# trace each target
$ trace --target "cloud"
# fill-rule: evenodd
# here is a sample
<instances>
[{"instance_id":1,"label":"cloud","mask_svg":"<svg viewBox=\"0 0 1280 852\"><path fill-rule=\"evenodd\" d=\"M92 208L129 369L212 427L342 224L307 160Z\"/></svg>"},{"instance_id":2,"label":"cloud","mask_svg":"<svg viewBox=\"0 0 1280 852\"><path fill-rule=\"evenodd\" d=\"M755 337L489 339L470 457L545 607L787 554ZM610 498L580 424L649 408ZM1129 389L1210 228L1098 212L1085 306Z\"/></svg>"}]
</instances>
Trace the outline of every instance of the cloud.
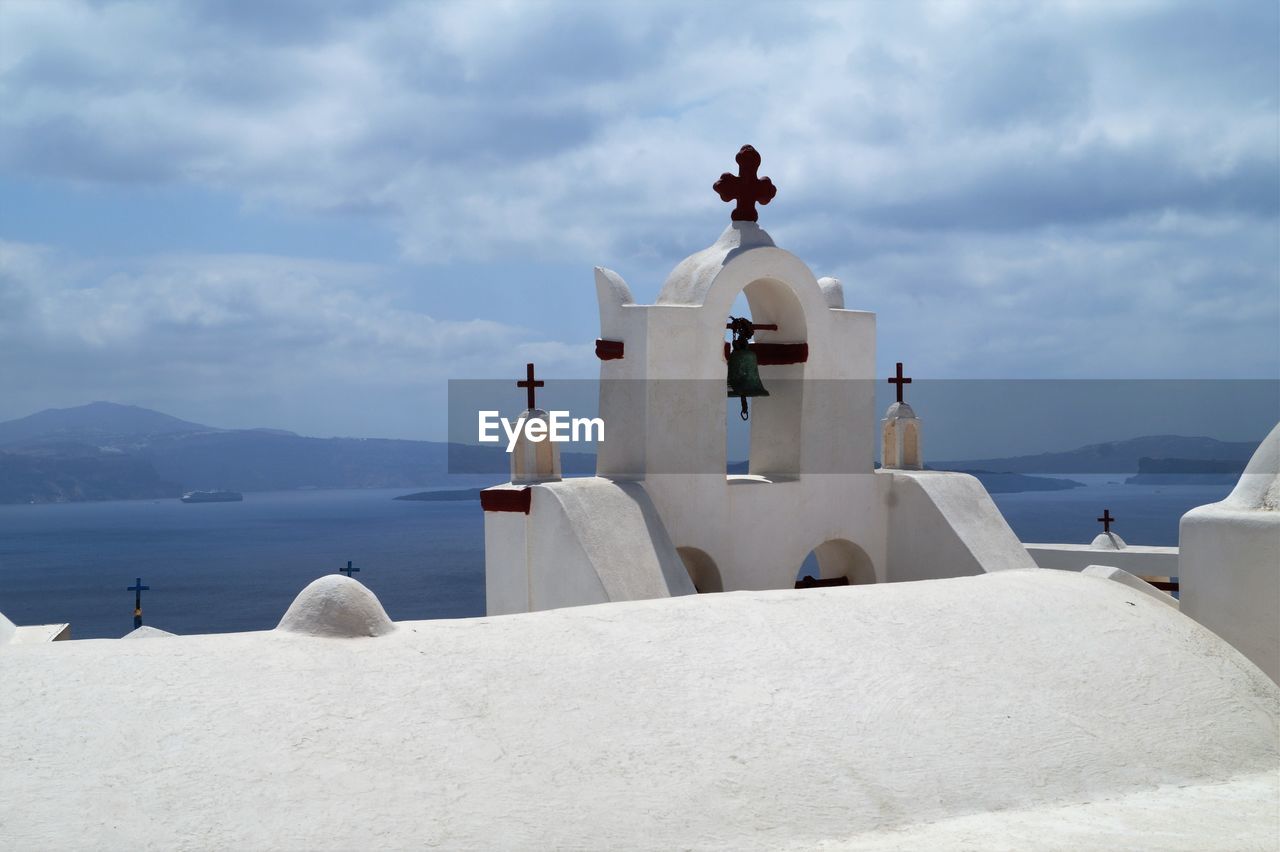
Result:
<instances>
[{"instance_id":1,"label":"cloud","mask_svg":"<svg viewBox=\"0 0 1280 852\"><path fill-rule=\"evenodd\" d=\"M848 212L867 220L922 208L954 228L1005 223L1095 221L1137 210L1276 209L1239 185L1274 182L1277 175L1274 10L1259 4L1131 4L971 5L823 4L782 8L764 4L340 4L303 13L285 3L96 4L43 0L9 7L0 34L7 60L0 82L5 137L0 158L9 168L86 181L195 182L310 210L361 210L390 218L411 258L428 261L523 249L563 257L584 245L626 250L633 233L714 208L705 185L744 140L759 146L786 196L837 211L841 198L866 199Z\"/></svg>"},{"instance_id":2,"label":"cloud","mask_svg":"<svg viewBox=\"0 0 1280 852\"><path fill-rule=\"evenodd\" d=\"M511 2L165 3L10 0L0 18L0 173L140 193L153 186L206 189L258 209L364 218L394 234L399 255L371 267L262 256L152 257L125 262L11 245L0 300L13 334L68 373L40 373L52 387L177 389L195 374L214 398L244 398L246 377L314 412L328 394L317 375L334 375L350 405L382 410L446 375L485 376L487 347L502 339L526 356L583 366L579 346L506 325L429 316L484 317L495 308L455 287L426 313L406 308L391 268L423 268L442 279L466 268L583 268L585 286L534 280L547 300L591 299L589 266L602 263L623 272L643 300L683 256L711 242L728 215L709 187L743 142L755 144L780 192L761 222L820 273L841 275L853 305L880 311L881 351L909 352L916 369L937 375L1274 375L1277 365L1280 138L1280 11L1273 2L973 3ZM267 398L253 410L304 419ZM564 336L589 342L595 328Z\"/></svg>"},{"instance_id":3,"label":"cloud","mask_svg":"<svg viewBox=\"0 0 1280 852\"><path fill-rule=\"evenodd\" d=\"M103 397L183 412L216 425L273 425L311 433L317 422L340 434L422 437L439 425L422 419L423 404L396 404L414 395L443 403L442 387L446 378L493 376L496 349L514 353L507 361L535 354L549 369L569 369L591 357L590 348L543 340L530 330L484 320L446 321L403 307L381 282L386 273L375 266L257 256L170 256L150 259L131 269L73 260L45 247L0 242L0 332L4 351L0 363L0 386L12 389L5 402L7 416L44 406L51 392L68 406Z\"/></svg>"},{"instance_id":4,"label":"cloud","mask_svg":"<svg viewBox=\"0 0 1280 852\"><path fill-rule=\"evenodd\" d=\"M1280 351L1274 332L1280 313L1275 232L1270 223L1169 214L1154 220L1141 219L1086 228L1063 228L1037 233L931 234L871 232L856 234L854 239L874 245L851 262L835 262L836 250L824 249L834 274L842 278L849 307L876 311L881 363L909 360L918 374L932 378L1274 378Z\"/></svg>"}]
</instances>

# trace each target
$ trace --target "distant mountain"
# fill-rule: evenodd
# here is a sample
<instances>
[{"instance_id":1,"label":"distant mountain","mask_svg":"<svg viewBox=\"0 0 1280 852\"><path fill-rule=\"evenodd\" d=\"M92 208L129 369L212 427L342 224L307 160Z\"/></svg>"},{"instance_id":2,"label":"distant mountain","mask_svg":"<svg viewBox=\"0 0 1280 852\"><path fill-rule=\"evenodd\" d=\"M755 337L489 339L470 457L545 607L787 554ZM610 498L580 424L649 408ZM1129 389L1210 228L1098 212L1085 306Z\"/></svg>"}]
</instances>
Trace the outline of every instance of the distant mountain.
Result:
<instances>
[{"instance_id":1,"label":"distant mountain","mask_svg":"<svg viewBox=\"0 0 1280 852\"><path fill-rule=\"evenodd\" d=\"M64 409L49 409L18 419L0 423L0 446L29 442L70 441L93 444L118 440L122 438L140 438L158 435L215 431L210 427L186 421L155 411L131 405L121 405L109 402L94 402L86 405Z\"/></svg>"},{"instance_id":2,"label":"distant mountain","mask_svg":"<svg viewBox=\"0 0 1280 852\"><path fill-rule=\"evenodd\" d=\"M1150 485L1166 485L1189 484L1203 485L1220 484L1233 484L1238 481L1247 464L1246 459L1220 460L1165 458L1155 459L1145 457L1139 460L1139 470L1137 475L1125 479L1125 484Z\"/></svg>"},{"instance_id":3,"label":"distant mountain","mask_svg":"<svg viewBox=\"0 0 1280 852\"><path fill-rule=\"evenodd\" d=\"M386 439L312 438L274 429L218 429L137 407L98 402L76 408L45 411L0 425L0 502L35 502L177 496L184 490L226 489L247 492L301 488L452 486L459 488L479 487L506 480L510 459L500 445L480 446ZM1140 458L1234 462L1248 459L1255 446L1249 443L1226 443L1207 438L1157 436L1090 446L1066 453L933 463L929 467L972 472L993 492L1071 488L1077 483L1009 474L1062 473L1138 473ZM566 476L595 473L595 456L588 453L561 453L563 470ZM746 462L731 464L729 472L745 472Z\"/></svg>"},{"instance_id":4,"label":"distant mountain","mask_svg":"<svg viewBox=\"0 0 1280 852\"><path fill-rule=\"evenodd\" d=\"M1162 435L1142 437L1122 441L1093 444L1071 451L999 458L930 462L930 467L948 470L980 470L1006 473L1051 474L1125 473L1134 474L1139 472L1141 458L1226 461L1248 461L1257 446L1255 442L1223 442L1211 438Z\"/></svg>"},{"instance_id":5,"label":"distant mountain","mask_svg":"<svg viewBox=\"0 0 1280 852\"><path fill-rule=\"evenodd\" d=\"M35 454L23 455L0 452L0 503L39 503L123 499L162 498L178 497L182 493L179 485L162 479L147 461L119 453L96 453L78 452L70 457Z\"/></svg>"},{"instance_id":6,"label":"distant mountain","mask_svg":"<svg viewBox=\"0 0 1280 852\"><path fill-rule=\"evenodd\" d=\"M398 496L391 499L405 501L446 502L471 501L480 501L481 488L470 489L450 490L419 492Z\"/></svg>"},{"instance_id":7,"label":"distant mountain","mask_svg":"<svg viewBox=\"0 0 1280 852\"><path fill-rule=\"evenodd\" d=\"M501 446L465 446L434 442L379 439L313 438L275 429L220 429L185 421L145 409L108 403L95 403L71 409L52 410L0 424L0 502L38 502L178 496L184 490L225 489L246 492L302 488L401 487L440 485L488 485L507 479L510 459ZM564 452L562 460L566 474L595 473L594 455ZM475 475L449 475L450 469Z\"/></svg>"}]
</instances>

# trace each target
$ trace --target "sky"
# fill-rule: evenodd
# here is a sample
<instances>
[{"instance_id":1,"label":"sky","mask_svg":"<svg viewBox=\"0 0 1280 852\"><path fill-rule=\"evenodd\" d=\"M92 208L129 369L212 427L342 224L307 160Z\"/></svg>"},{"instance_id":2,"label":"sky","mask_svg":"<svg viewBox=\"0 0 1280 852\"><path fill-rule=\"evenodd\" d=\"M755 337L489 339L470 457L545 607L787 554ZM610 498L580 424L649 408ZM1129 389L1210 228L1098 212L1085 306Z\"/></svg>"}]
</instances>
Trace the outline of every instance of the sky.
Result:
<instances>
[{"instance_id":1,"label":"sky","mask_svg":"<svg viewBox=\"0 0 1280 852\"><path fill-rule=\"evenodd\" d=\"M646 303L680 259L714 242L730 216L710 185L749 142L779 191L759 223L816 272L842 279L848 307L877 312L879 375L901 360L923 379L1275 379L1280 377L1280 8L1275 2L910 2L769 3L405 2L0 0L0 420L101 399L140 405L220 427L276 427L316 436L443 438L447 380L519 378L528 360L548 379L596 376L594 265L616 269Z\"/></svg>"}]
</instances>

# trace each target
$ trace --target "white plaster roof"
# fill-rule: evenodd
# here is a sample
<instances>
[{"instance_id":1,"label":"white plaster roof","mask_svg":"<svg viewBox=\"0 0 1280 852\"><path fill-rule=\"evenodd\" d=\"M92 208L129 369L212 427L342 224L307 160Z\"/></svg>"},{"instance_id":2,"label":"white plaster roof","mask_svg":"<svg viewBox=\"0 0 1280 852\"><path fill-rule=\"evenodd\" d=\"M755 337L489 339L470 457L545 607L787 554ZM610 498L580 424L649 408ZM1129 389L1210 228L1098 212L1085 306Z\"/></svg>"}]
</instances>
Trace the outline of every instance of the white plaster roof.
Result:
<instances>
[{"instance_id":1,"label":"white plaster roof","mask_svg":"<svg viewBox=\"0 0 1280 852\"><path fill-rule=\"evenodd\" d=\"M176 634L147 625L143 625L122 636L121 638L130 640L141 639L164 638L176 635Z\"/></svg>"},{"instance_id":2,"label":"white plaster roof","mask_svg":"<svg viewBox=\"0 0 1280 852\"><path fill-rule=\"evenodd\" d=\"M1121 537L1113 531L1096 534L1090 545L1091 548L1101 549L1118 550L1126 549L1127 545Z\"/></svg>"},{"instance_id":3,"label":"white plaster roof","mask_svg":"<svg viewBox=\"0 0 1280 852\"><path fill-rule=\"evenodd\" d=\"M918 419L914 411L908 403L895 401L886 409L885 419Z\"/></svg>"},{"instance_id":4,"label":"white plaster roof","mask_svg":"<svg viewBox=\"0 0 1280 852\"><path fill-rule=\"evenodd\" d=\"M37 625L16 625L0 612L0 646L8 645L44 643L55 641L69 632L69 623L60 623Z\"/></svg>"},{"instance_id":5,"label":"white plaster roof","mask_svg":"<svg viewBox=\"0 0 1280 852\"><path fill-rule=\"evenodd\" d=\"M765 230L753 222L733 222L711 246L687 257L676 266L665 281L656 304L689 305L700 305L704 303L711 284L717 274L729 261L748 250L764 247L775 247L773 240Z\"/></svg>"},{"instance_id":6,"label":"white plaster roof","mask_svg":"<svg viewBox=\"0 0 1280 852\"><path fill-rule=\"evenodd\" d=\"M61 637L66 638L63 634L68 632L70 627L69 623L55 623L39 625L21 625L16 627L11 639L10 644L29 644L46 643L56 641Z\"/></svg>"},{"instance_id":7,"label":"white plaster roof","mask_svg":"<svg viewBox=\"0 0 1280 852\"><path fill-rule=\"evenodd\" d=\"M276 630L312 636L342 637L346 638L380 636L393 631L395 627L377 597L362 584L351 577L331 573L314 580L294 600L280 621Z\"/></svg>"},{"instance_id":8,"label":"white plaster roof","mask_svg":"<svg viewBox=\"0 0 1280 852\"><path fill-rule=\"evenodd\" d=\"M1230 495L1220 504L1223 508L1273 511L1280 510L1280 423L1278 423L1260 444Z\"/></svg>"},{"instance_id":9,"label":"white plaster roof","mask_svg":"<svg viewBox=\"0 0 1280 852\"><path fill-rule=\"evenodd\" d=\"M165 642L86 641L0 648L0 715L8 724L0 745L0 847L11 848L770 848L1133 848L1267 848L1280 831L1280 689L1226 643L1166 605L1119 583L1062 571L1014 570L947 580L797 591L747 592L582 607L495 618L403 623L377 638L332 638L277 632L173 637Z\"/></svg>"}]
</instances>

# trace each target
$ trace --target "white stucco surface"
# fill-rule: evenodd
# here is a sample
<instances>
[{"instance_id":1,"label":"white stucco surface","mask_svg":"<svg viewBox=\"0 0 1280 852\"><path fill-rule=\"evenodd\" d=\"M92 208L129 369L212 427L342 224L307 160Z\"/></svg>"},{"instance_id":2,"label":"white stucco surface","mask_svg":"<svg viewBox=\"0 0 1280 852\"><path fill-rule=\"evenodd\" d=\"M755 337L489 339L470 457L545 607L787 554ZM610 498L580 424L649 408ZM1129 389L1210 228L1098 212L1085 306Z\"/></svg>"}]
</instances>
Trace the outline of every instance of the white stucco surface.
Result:
<instances>
[{"instance_id":1,"label":"white stucco surface","mask_svg":"<svg viewBox=\"0 0 1280 852\"><path fill-rule=\"evenodd\" d=\"M1081 570L1083 575L1100 579L1118 582L1149 596L1175 609L1179 608L1179 601L1170 594L1152 585L1141 578L1122 569L1105 565L1090 565Z\"/></svg>"},{"instance_id":2,"label":"white stucco surface","mask_svg":"<svg viewBox=\"0 0 1280 852\"><path fill-rule=\"evenodd\" d=\"M676 266L662 286L656 304L690 305L699 306L706 301L715 279L732 260L751 249L775 249L775 243L767 232L755 222L733 222L726 228L712 245L686 258ZM824 303L829 304L828 297L824 295Z\"/></svg>"},{"instance_id":3,"label":"white stucco surface","mask_svg":"<svg viewBox=\"0 0 1280 852\"><path fill-rule=\"evenodd\" d=\"M31 644L65 640L70 638L71 634L69 623L59 623L39 625L16 625L0 612L0 646L8 644Z\"/></svg>"},{"instance_id":4,"label":"white stucco surface","mask_svg":"<svg viewBox=\"0 0 1280 852\"><path fill-rule=\"evenodd\" d=\"M11 644L23 644L44 643L71 639L71 626L68 622L39 625L25 625L17 626L11 640Z\"/></svg>"},{"instance_id":5,"label":"white stucco surface","mask_svg":"<svg viewBox=\"0 0 1280 852\"><path fill-rule=\"evenodd\" d=\"M1092 541L1090 546L1095 549L1114 550L1124 550L1127 546L1126 542L1115 532L1109 532L1099 533Z\"/></svg>"},{"instance_id":6,"label":"white stucco surface","mask_svg":"<svg viewBox=\"0 0 1280 852\"><path fill-rule=\"evenodd\" d=\"M1127 545L1123 549L1101 548L1080 544L1028 543L1024 547L1039 567L1058 570L1080 571L1091 565L1100 564L1122 569L1137 576L1160 577L1178 577L1179 548L1175 547L1134 545Z\"/></svg>"},{"instance_id":7,"label":"white stucco surface","mask_svg":"<svg viewBox=\"0 0 1280 852\"><path fill-rule=\"evenodd\" d=\"M121 638L130 640L160 638L170 637L177 634L146 625L143 625L122 636Z\"/></svg>"},{"instance_id":8,"label":"white stucco surface","mask_svg":"<svg viewBox=\"0 0 1280 852\"><path fill-rule=\"evenodd\" d=\"M303 589L292 603L280 621L276 630L315 636L344 637L364 637L385 635L395 629L378 598L356 579L339 574L321 576Z\"/></svg>"},{"instance_id":9,"label":"white stucco surface","mask_svg":"<svg viewBox=\"0 0 1280 852\"><path fill-rule=\"evenodd\" d=\"M599 477L583 477L531 486L531 514L512 512L486 513L486 613L494 615L599 603L693 594L695 589L646 491L636 482L615 482Z\"/></svg>"},{"instance_id":10,"label":"white stucco surface","mask_svg":"<svg viewBox=\"0 0 1280 852\"><path fill-rule=\"evenodd\" d=\"M1280 511L1280 423L1278 423L1260 444L1231 493L1221 504L1226 508L1244 510Z\"/></svg>"},{"instance_id":11,"label":"white stucco surface","mask_svg":"<svg viewBox=\"0 0 1280 852\"><path fill-rule=\"evenodd\" d=\"M1222 502L1194 508L1181 518L1179 533L1179 570L1182 611L1222 636L1266 671L1273 680L1280 681L1280 474L1280 425L1276 426L1260 445L1230 495Z\"/></svg>"},{"instance_id":12,"label":"white stucco surface","mask_svg":"<svg viewBox=\"0 0 1280 852\"><path fill-rule=\"evenodd\" d=\"M888 514L889 580L910 580L931 579L1006 570L1036 568L1034 563L979 481L970 475L952 471L877 471L876 476L892 484L887 498Z\"/></svg>"},{"instance_id":13,"label":"white stucco surface","mask_svg":"<svg viewBox=\"0 0 1280 852\"><path fill-rule=\"evenodd\" d=\"M1270 848L1280 830L1280 689L1230 646L1167 606L1118 583L1066 572L1015 570L925 583L691 596L482 619L402 623L383 637L333 638L282 632L173 637L165 642L90 641L0 648L0 714L9 725L0 749L0 848L187 848L752 849L807 848L1225 849Z\"/></svg>"}]
</instances>

